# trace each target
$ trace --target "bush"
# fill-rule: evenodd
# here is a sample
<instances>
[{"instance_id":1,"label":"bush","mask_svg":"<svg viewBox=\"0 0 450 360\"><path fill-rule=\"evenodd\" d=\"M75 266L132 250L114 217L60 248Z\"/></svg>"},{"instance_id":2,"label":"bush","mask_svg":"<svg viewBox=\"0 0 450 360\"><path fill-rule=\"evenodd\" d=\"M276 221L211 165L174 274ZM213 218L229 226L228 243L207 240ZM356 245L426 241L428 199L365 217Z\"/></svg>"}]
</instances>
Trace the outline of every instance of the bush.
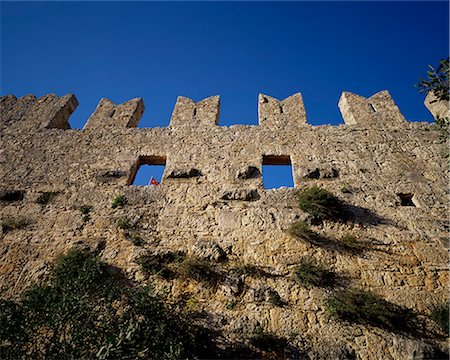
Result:
<instances>
[{"instance_id":1,"label":"bush","mask_svg":"<svg viewBox=\"0 0 450 360\"><path fill-rule=\"evenodd\" d=\"M258 329L250 339L250 343L257 348L263 351L268 352L273 352L280 353L286 348L287 344L287 340L283 338L277 336L271 333L265 332L261 329Z\"/></svg>"},{"instance_id":2,"label":"bush","mask_svg":"<svg viewBox=\"0 0 450 360\"><path fill-rule=\"evenodd\" d=\"M93 207L89 205L82 205L80 208L80 210L83 216L82 215L83 222L87 222L90 221L91 218L90 213Z\"/></svg>"},{"instance_id":3,"label":"bush","mask_svg":"<svg viewBox=\"0 0 450 360\"><path fill-rule=\"evenodd\" d=\"M145 244L145 242L142 238L142 237L136 235L132 235L130 239L131 243L135 246L141 246Z\"/></svg>"},{"instance_id":4,"label":"bush","mask_svg":"<svg viewBox=\"0 0 450 360\"><path fill-rule=\"evenodd\" d=\"M122 207L126 204L126 199L124 195L120 195L118 196L117 196L113 199L111 207L113 208Z\"/></svg>"},{"instance_id":5,"label":"bush","mask_svg":"<svg viewBox=\"0 0 450 360\"><path fill-rule=\"evenodd\" d=\"M22 229L26 227L31 224L31 221L27 218L19 216L17 217L8 217L2 220L0 224L2 228L4 233L10 232L10 231Z\"/></svg>"},{"instance_id":6,"label":"bush","mask_svg":"<svg viewBox=\"0 0 450 360\"><path fill-rule=\"evenodd\" d=\"M24 314L20 306L13 302L8 300L4 300L0 298L0 354L4 354L11 359L18 359L22 353L22 348L26 341L25 333L27 325L25 319Z\"/></svg>"},{"instance_id":7,"label":"bush","mask_svg":"<svg viewBox=\"0 0 450 360\"><path fill-rule=\"evenodd\" d=\"M60 192L42 192L44 193L40 194L36 201L36 203L43 205L46 205L52 201L59 193Z\"/></svg>"},{"instance_id":8,"label":"bush","mask_svg":"<svg viewBox=\"0 0 450 360\"><path fill-rule=\"evenodd\" d=\"M333 194L326 190L317 186L312 186L297 192L297 196L300 209L310 214L315 218L323 220L324 219L335 219L339 218L341 211L341 202Z\"/></svg>"},{"instance_id":9,"label":"bush","mask_svg":"<svg viewBox=\"0 0 450 360\"><path fill-rule=\"evenodd\" d=\"M80 210L83 215L87 215L89 214L93 207L89 205L82 205L80 208Z\"/></svg>"},{"instance_id":10,"label":"bush","mask_svg":"<svg viewBox=\"0 0 450 360\"><path fill-rule=\"evenodd\" d=\"M129 218L125 217L126 218L119 219L117 222L117 227L121 229L126 230L131 228L131 223Z\"/></svg>"},{"instance_id":11,"label":"bush","mask_svg":"<svg viewBox=\"0 0 450 360\"><path fill-rule=\"evenodd\" d=\"M308 258L304 258L297 267L295 271L295 276L297 281L307 288L315 286L318 287L324 287L333 286L335 282L336 278L334 273L326 269L319 265L312 259Z\"/></svg>"},{"instance_id":12,"label":"bush","mask_svg":"<svg viewBox=\"0 0 450 360\"><path fill-rule=\"evenodd\" d=\"M359 241L356 237L350 234L346 233L341 238L339 244L343 249L348 251L352 253L358 253L364 250L364 244Z\"/></svg>"},{"instance_id":13,"label":"bush","mask_svg":"<svg viewBox=\"0 0 450 360\"><path fill-rule=\"evenodd\" d=\"M311 230L309 226L306 222L302 221L297 221L292 224L288 230L289 234L301 240L305 240L312 243L315 243L317 238L317 234Z\"/></svg>"},{"instance_id":14,"label":"bush","mask_svg":"<svg viewBox=\"0 0 450 360\"><path fill-rule=\"evenodd\" d=\"M150 254L144 255L138 258L137 262L141 267L142 272L148 275L159 275L164 278L169 278L174 276L174 272L169 264L176 264L181 262L185 258L185 254L180 252L175 253L155 254Z\"/></svg>"},{"instance_id":15,"label":"bush","mask_svg":"<svg viewBox=\"0 0 450 360\"><path fill-rule=\"evenodd\" d=\"M365 325L371 325L390 330L409 330L412 318L412 312L407 309L391 303L372 293L358 290L344 290L337 292L328 299L325 304L326 311L331 316L340 320Z\"/></svg>"},{"instance_id":16,"label":"bush","mask_svg":"<svg viewBox=\"0 0 450 360\"><path fill-rule=\"evenodd\" d=\"M449 308L450 304L448 303L444 303L433 308L430 314L430 318L438 324L444 333L446 333L448 337L449 335Z\"/></svg>"},{"instance_id":17,"label":"bush","mask_svg":"<svg viewBox=\"0 0 450 360\"><path fill-rule=\"evenodd\" d=\"M219 279L220 276L215 270L211 263L204 259L195 258L194 256L190 258L186 258L183 262L181 262L178 268L178 273L184 278L188 278L193 279L200 282L204 282L210 285L215 285Z\"/></svg>"},{"instance_id":18,"label":"bush","mask_svg":"<svg viewBox=\"0 0 450 360\"><path fill-rule=\"evenodd\" d=\"M0 299L0 351L3 359L128 359L141 358L143 353L148 359L175 359L196 357L196 345L187 327L177 318L169 313L160 300L154 296L148 288L131 288L124 282L119 273L100 261L90 253L72 249L67 255L60 256L51 270L50 280L47 285L35 286L23 294L21 302L15 303Z\"/></svg>"}]
</instances>

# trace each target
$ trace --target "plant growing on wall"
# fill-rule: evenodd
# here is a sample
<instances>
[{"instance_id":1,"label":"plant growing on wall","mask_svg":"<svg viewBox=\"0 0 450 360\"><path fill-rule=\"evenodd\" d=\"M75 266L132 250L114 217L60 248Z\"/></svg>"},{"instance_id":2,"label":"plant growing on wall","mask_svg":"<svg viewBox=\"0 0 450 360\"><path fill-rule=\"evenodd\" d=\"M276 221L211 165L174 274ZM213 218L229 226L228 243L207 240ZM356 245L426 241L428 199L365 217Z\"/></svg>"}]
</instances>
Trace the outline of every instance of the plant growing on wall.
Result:
<instances>
[{"instance_id":1,"label":"plant growing on wall","mask_svg":"<svg viewBox=\"0 0 450 360\"><path fill-rule=\"evenodd\" d=\"M428 94L429 92L433 92L437 99L436 101L442 100L443 101L450 101L449 90L449 56L445 59L440 60L437 69L430 65L429 64L429 69L427 72L428 80L421 79L419 83L415 86L419 88L419 92Z\"/></svg>"},{"instance_id":2,"label":"plant growing on wall","mask_svg":"<svg viewBox=\"0 0 450 360\"><path fill-rule=\"evenodd\" d=\"M338 198L328 191L318 186L311 186L297 192L298 202L300 209L308 213L314 217L321 220L326 219L330 219L330 220L339 218L341 211L341 204Z\"/></svg>"},{"instance_id":3,"label":"plant growing on wall","mask_svg":"<svg viewBox=\"0 0 450 360\"><path fill-rule=\"evenodd\" d=\"M357 290L342 290L337 292L325 301L325 307L326 311L330 316L340 320L358 324L371 325L382 328L395 331L410 331L413 318L413 314L410 310L387 301L374 293Z\"/></svg>"},{"instance_id":4,"label":"plant growing on wall","mask_svg":"<svg viewBox=\"0 0 450 360\"><path fill-rule=\"evenodd\" d=\"M432 67L434 66L428 65L429 69L427 72L428 80L421 79L419 83L415 86L419 88L419 92L427 94L431 92L436 96L436 99L431 102L443 101L448 102L450 99L449 89L450 85L449 76L449 56L445 59L440 60L437 68ZM446 139L448 137L449 127L450 118L444 118L436 117L435 120Z\"/></svg>"},{"instance_id":5,"label":"plant growing on wall","mask_svg":"<svg viewBox=\"0 0 450 360\"><path fill-rule=\"evenodd\" d=\"M50 278L47 284L34 286L23 294L19 302L0 299L0 351L2 359L133 359L140 358L143 353L147 354L146 358L155 359L167 359L196 358L193 338L174 315L168 312L160 300L154 296L148 288L137 288L126 286L118 271L112 271L111 267L100 261L90 253L78 250L71 250L65 255L59 256L51 270Z\"/></svg>"},{"instance_id":6,"label":"plant growing on wall","mask_svg":"<svg viewBox=\"0 0 450 360\"><path fill-rule=\"evenodd\" d=\"M118 196L117 196L113 199L111 207L113 208L122 207L126 204L126 199L124 195L120 195Z\"/></svg>"},{"instance_id":7,"label":"plant growing on wall","mask_svg":"<svg viewBox=\"0 0 450 360\"><path fill-rule=\"evenodd\" d=\"M450 303L448 302L434 307L432 310L430 314L430 318L434 321L440 326L441 330L449 336L449 311Z\"/></svg>"}]
</instances>

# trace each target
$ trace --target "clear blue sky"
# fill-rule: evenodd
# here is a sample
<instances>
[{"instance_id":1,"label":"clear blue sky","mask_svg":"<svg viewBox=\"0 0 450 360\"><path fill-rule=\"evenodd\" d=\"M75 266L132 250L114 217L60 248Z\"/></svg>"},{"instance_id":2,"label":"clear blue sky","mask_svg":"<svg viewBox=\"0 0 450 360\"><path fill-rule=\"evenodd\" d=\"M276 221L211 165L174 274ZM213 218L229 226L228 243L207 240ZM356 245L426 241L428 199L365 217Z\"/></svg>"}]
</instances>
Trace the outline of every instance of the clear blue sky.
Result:
<instances>
[{"instance_id":1,"label":"clear blue sky","mask_svg":"<svg viewBox=\"0 0 450 360\"><path fill-rule=\"evenodd\" d=\"M30 93L40 96L51 92L61 95L75 92L80 104L70 121L73 128L81 128L100 99L106 97L117 103L136 97L143 97L146 107L140 126L167 126L177 95L185 95L197 101L211 95L221 95L220 125L257 124L257 95L261 92L281 99L299 91L303 94L309 122L313 124L337 124L343 122L336 103L342 91L351 91L366 97L385 89L389 91L408 120L433 121L423 104L423 97L413 85L426 75L427 64L436 64L449 53L449 29L448 2L415 1L411 2L333 2L1 2L1 94L14 94L18 97Z\"/></svg>"}]
</instances>

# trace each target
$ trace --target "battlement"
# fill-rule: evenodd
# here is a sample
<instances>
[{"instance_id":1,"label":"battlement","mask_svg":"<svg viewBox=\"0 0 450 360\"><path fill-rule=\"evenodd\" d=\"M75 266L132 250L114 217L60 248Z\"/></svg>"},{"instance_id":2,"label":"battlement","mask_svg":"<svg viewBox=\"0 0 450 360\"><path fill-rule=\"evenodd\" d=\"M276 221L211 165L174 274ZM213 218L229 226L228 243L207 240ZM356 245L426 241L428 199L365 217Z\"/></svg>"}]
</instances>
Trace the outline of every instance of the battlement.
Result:
<instances>
[{"instance_id":1,"label":"battlement","mask_svg":"<svg viewBox=\"0 0 450 360\"><path fill-rule=\"evenodd\" d=\"M86 176L101 182L105 174L111 173L123 175L108 178L108 182L120 184L132 184L140 165L166 165L164 177L164 184L177 184L181 181L176 179L196 178L198 185L215 184L222 188L239 187L262 188L262 166L272 164L288 164L292 166L294 186L300 186L306 178L325 178L343 176L345 165L349 160L365 156L370 159L375 155L369 152L384 143L393 149L404 142L402 136L385 129L413 131L420 125L407 122L388 92L382 91L368 98L347 92L343 92L338 105L346 124L338 126L312 126L308 124L305 106L301 93L296 93L282 101L261 93L258 98L258 110L259 126L218 127L220 108L220 96L212 96L197 102L185 97L178 97L168 127L136 129L144 111L144 104L142 98L136 98L120 104L115 104L106 98L101 100L81 131L53 131L70 129L69 118L79 103L72 93L61 97L51 94L38 99L31 94L18 99L11 95L0 98L1 125L14 143L30 134L35 137L34 143L24 143L19 147L22 153L25 148L36 157L53 158L52 163L46 164L47 170L40 166L24 167L22 176L16 167L17 160L4 162L10 167L11 181L56 182L61 183L84 181L79 179L80 173L67 171L71 163L82 169ZM250 169L260 176L248 177L244 176ZM397 136L397 143L392 144ZM369 137L367 131L373 132Z\"/></svg>"},{"instance_id":2,"label":"battlement","mask_svg":"<svg viewBox=\"0 0 450 360\"><path fill-rule=\"evenodd\" d=\"M214 96L196 102L186 97L178 97L168 127L137 128L144 111L143 99L137 98L118 104L102 98L81 131L70 129L69 118L79 103L73 94L57 97L53 93L40 98L30 95L19 98L9 95L0 99L0 292L11 299L44 276L51 260L73 247L90 248L106 262L118 267L133 282L152 285L174 304L185 304L189 298L224 337L230 339L248 336L252 324L259 324L277 335L292 338L292 334L308 334L295 337L295 343L329 349L328 340L337 338L346 349L354 349L363 360L382 358L402 359L427 358L425 340L369 326L333 322L325 315L324 304L334 290L357 289L375 293L387 301L423 315L448 300L448 195L448 147L437 127L427 123L408 122L386 90L367 98L347 92L343 93L338 104L345 123L338 126L310 126L301 93L297 93L282 100L261 94L258 98L258 125L219 126L220 97ZM147 274L140 266L140 256L157 255L159 259L179 252L208 263L219 282L212 287L195 278L163 278L155 273ZM337 219L320 219L299 203L297 193L316 185L332 193L340 205ZM334 289L317 286L308 289L298 277L297 267L304 259L312 259L340 281ZM277 166L287 169L289 184L273 189L266 185L268 170ZM148 178L138 184L135 180L150 166L165 169L157 187ZM445 114L445 106L427 98L427 105L434 114ZM333 353L318 358L344 358L344 353Z\"/></svg>"},{"instance_id":3,"label":"battlement","mask_svg":"<svg viewBox=\"0 0 450 360\"><path fill-rule=\"evenodd\" d=\"M69 94L62 97L51 94L38 99L31 94L18 99L12 95L2 96L0 102L3 122L15 123L26 117L28 121L27 127L32 126L44 129L70 129L69 118L78 105L75 95ZM343 92L338 105L346 125L356 125L390 127L401 126L406 120L387 90L379 92L368 98L347 92ZM279 100L271 96L260 94L258 98L258 114L259 126L273 131L291 128L303 127L308 124L305 106L301 93L296 93L283 100ZM82 131L109 131L115 128L130 128L137 127L144 112L144 104L142 98L136 98L117 105L103 97L85 125ZM179 96L177 100L170 121L170 127L188 127L193 128L218 126L220 110L220 96L212 96L196 102L187 97ZM437 105L432 102L433 110ZM429 108L430 101L426 101Z\"/></svg>"}]
</instances>

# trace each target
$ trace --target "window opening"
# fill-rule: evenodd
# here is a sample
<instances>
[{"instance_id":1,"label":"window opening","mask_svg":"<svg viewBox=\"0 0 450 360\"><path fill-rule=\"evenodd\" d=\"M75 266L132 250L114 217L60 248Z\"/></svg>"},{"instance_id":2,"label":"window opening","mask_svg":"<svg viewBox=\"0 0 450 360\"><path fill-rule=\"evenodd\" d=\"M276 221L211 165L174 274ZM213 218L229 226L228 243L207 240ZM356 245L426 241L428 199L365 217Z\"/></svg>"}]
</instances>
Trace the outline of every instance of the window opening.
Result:
<instances>
[{"instance_id":1,"label":"window opening","mask_svg":"<svg viewBox=\"0 0 450 360\"><path fill-rule=\"evenodd\" d=\"M132 172L130 184L137 186L157 186L161 183L163 176L165 168L166 162L166 156L140 156Z\"/></svg>"},{"instance_id":2,"label":"window opening","mask_svg":"<svg viewBox=\"0 0 450 360\"><path fill-rule=\"evenodd\" d=\"M263 185L265 189L270 189L283 187L287 187L294 188L292 167L290 157L289 155L263 155L263 172L262 176L263 180Z\"/></svg>"}]
</instances>

